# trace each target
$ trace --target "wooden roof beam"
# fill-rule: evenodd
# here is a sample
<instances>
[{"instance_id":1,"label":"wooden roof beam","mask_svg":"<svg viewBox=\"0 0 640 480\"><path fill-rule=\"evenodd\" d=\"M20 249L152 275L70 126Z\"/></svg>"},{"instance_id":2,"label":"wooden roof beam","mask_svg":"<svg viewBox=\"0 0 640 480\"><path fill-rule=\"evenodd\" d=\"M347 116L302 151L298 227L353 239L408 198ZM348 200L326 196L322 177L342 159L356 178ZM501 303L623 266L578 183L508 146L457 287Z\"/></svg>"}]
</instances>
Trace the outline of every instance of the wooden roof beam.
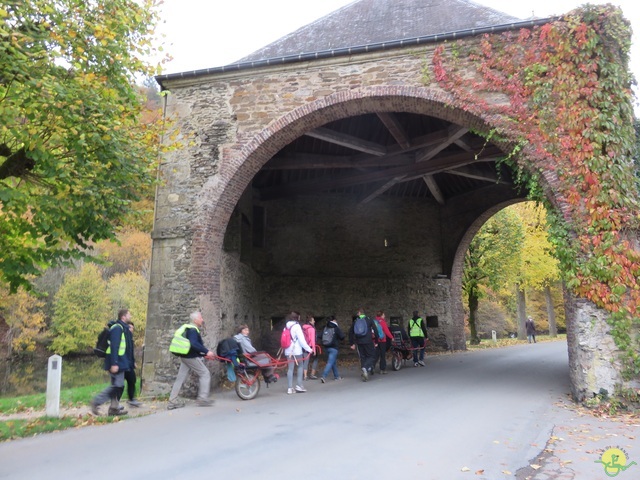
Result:
<instances>
[{"instance_id":1,"label":"wooden roof beam","mask_svg":"<svg viewBox=\"0 0 640 480\"><path fill-rule=\"evenodd\" d=\"M355 150L377 156L382 156L386 154L388 150L384 146L355 137L354 136L338 132L322 127L305 133L305 135L314 138Z\"/></svg>"},{"instance_id":2,"label":"wooden roof beam","mask_svg":"<svg viewBox=\"0 0 640 480\"><path fill-rule=\"evenodd\" d=\"M377 115L387 129L402 148L407 149L411 147L411 142L408 135L395 114L386 112L378 112Z\"/></svg>"},{"instance_id":3,"label":"wooden roof beam","mask_svg":"<svg viewBox=\"0 0 640 480\"><path fill-rule=\"evenodd\" d=\"M445 205L445 200L444 196L435 179L433 175L423 175L423 179L429 190L437 202L441 205Z\"/></svg>"},{"instance_id":4,"label":"wooden roof beam","mask_svg":"<svg viewBox=\"0 0 640 480\"><path fill-rule=\"evenodd\" d=\"M435 157L439 153L464 135L469 131L468 128L452 125L449 129L448 137L441 143L431 148L426 149L416 154L416 162L422 162L427 161Z\"/></svg>"}]
</instances>

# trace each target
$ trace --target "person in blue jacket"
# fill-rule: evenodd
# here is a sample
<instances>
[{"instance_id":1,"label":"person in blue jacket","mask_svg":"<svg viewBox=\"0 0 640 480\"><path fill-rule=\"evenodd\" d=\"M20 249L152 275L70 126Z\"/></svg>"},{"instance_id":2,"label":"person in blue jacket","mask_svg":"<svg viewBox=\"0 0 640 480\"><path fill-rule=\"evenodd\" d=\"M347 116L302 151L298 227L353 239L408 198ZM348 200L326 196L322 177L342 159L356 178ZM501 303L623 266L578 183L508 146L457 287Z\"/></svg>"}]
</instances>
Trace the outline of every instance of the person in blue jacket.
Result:
<instances>
[{"instance_id":1,"label":"person in blue jacket","mask_svg":"<svg viewBox=\"0 0 640 480\"><path fill-rule=\"evenodd\" d=\"M204 346L200 331L204 324L202 313L197 311L190 314L190 323L184 325L177 330L174 336L174 340L181 341L186 337L188 341L188 345L185 353L176 353L180 360L180 366L177 377L171 391L167 408L170 410L186 406L183 402L178 402L178 397L181 389L190 371L198 375L199 385L196 405L201 406L210 406L214 403L209 399L211 374L204 363L205 358L211 360L215 359L213 351Z\"/></svg>"},{"instance_id":2,"label":"person in blue jacket","mask_svg":"<svg viewBox=\"0 0 640 480\"><path fill-rule=\"evenodd\" d=\"M91 412L95 415L100 415L99 406L110 400L110 406L108 410L108 415L110 416L127 414L128 412L122 408L120 408L119 399L122 395L124 388L125 373L133 367L130 361L130 356L126 350L133 347L133 341L131 332L127 323L131 320L131 314L128 309L121 309L118 313L118 319L110 324L109 331L109 346L107 350L104 362L104 369L108 371L110 375L111 384L94 398L91 403Z\"/></svg>"}]
</instances>

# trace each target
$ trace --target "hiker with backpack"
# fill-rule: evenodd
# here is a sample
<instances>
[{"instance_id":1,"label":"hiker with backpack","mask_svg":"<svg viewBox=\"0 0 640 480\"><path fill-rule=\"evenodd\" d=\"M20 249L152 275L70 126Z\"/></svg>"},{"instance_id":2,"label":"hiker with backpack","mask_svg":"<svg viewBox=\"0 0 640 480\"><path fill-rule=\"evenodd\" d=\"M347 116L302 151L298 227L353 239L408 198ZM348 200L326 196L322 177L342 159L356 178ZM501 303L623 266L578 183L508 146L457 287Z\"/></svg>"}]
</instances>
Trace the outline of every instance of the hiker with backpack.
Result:
<instances>
[{"instance_id":1,"label":"hiker with backpack","mask_svg":"<svg viewBox=\"0 0 640 480\"><path fill-rule=\"evenodd\" d=\"M328 321L322 332L321 342L324 347L327 354L327 363L320 378L321 382L325 383L329 371L332 371L336 381L341 379L337 366L338 350L340 342L345 338L345 335L339 327L335 316L331 316Z\"/></svg>"},{"instance_id":2,"label":"hiker with backpack","mask_svg":"<svg viewBox=\"0 0 640 480\"><path fill-rule=\"evenodd\" d=\"M376 364L379 358L380 374L386 374L386 353L393 339L393 335L390 330L386 322L386 317L384 311L379 310L376 314L376 317L374 321L376 328L377 343L376 350ZM375 369L375 362L374 367Z\"/></svg>"},{"instance_id":3,"label":"hiker with backpack","mask_svg":"<svg viewBox=\"0 0 640 480\"><path fill-rule=\"evenodd\" d=\"M104 370L108 370L110 377L110 386L105 389L92 399L90 406L92 414L97 416L100 415L99 407L106 402L110 400L110 406L108 410L108 416L126 415L128 412L120 407L119 399L124 391L124 386L125 372L133 368L128 350L133 349L133 341L131 332L127 323L131 320L131 314L128 309L121 309L118 313L118 317L116 321L111 323L109 327L108 344L104 358Z\"/></svg>"},{"instance_id":4,"label":"hiker with backpack","mask_svg":"<svg viewBox=\"0 0 640 480\"><path fill-rule=\"evenodd\" d=\"M286 322L281 339L281 346L284 350L284 354L288 361L288 369L287 373L288 385L287 395L295 392L302 393L306 392L303 383L303 366L304 352L311 354L313 350L306 341L300 324L298 323L299 315L294 312L286 316ZM297 366L297 382L294 390L293 383L294 370Z\"/></svg>"},{"instance_id":5,"label":"hiker with backpack","mask_svg":"<svg viewBox=\"0 0 640 480\"><path fill-rule=\"evenodd\" d=\"M315 319L312 315L308 315L306 321L302 326L303 334L305 339L307 343L312 349L312 354L306 357L303 361L303 380L306 381L308 376L308 370L311 358L317 359L316 344L316 338ZM315 369L313 372L315 378Z\"/></svg>"},{"instance_id":6,"label":"hiker with backpack","mask_svg":"<svg viewBox=\"0 0 640 480\"><path fill-rule=\"evenodd\" d=\"M190 372L196 373L199 380L199 385L196 405L204 407L214 405L209 398L211 374L204 362L205 358L211 360L215 358L213 351L204 346L200 331L204 324L201 312L195 311L190 314L190 322L183 325L176 330L169 349L173 354L179 357L180 365L177 376L170 393L167 409L171 410L184 407L185 403L177 401L180 391Z\"/></svg>"},{"instance_id":7,"label":"hiker with backpack","mask_svg":"<svg viewBox=\"0 0 640 480\"><path fill-rule=\"evenodd\" d=\"M425 342L428 338L425 322L423 318L419 316L418 311L414 311L413 316L408 323L408 328L407 328L413 350L414 367L425 366L424 360L425 348Z\"/></svg>"},{"instance_id":8,"label":"hiker with backpack","mask_svg":"<svg viewBox=\"0 0 640 480\"><path fill-rule=\"evenodd\" d=\"M374 374L373 368L375 363L376 355L375 347L373 339L374 331L375 327L372 320L364 314L364 309L360 308L357 313L349 332L349 338L350 348L357 351L360 359L362 373L361 376L363 382L368 381L370 375Z\"/></svg>"}]
</instances>

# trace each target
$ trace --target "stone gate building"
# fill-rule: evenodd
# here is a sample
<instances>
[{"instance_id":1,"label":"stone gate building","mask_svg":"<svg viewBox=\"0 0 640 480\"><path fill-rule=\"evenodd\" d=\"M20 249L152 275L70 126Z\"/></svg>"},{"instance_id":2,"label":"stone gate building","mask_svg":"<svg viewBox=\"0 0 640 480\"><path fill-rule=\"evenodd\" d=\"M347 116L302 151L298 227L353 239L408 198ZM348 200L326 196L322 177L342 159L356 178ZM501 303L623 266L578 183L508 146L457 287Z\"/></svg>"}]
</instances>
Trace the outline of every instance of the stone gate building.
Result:
<instances>
[{"instance_id":1,"label":"stone gate building","mask_svg":"<svg viewBox=\"0 0 640 480\"><path fill-rule=\"evenodd\" d=\"M206 325L205 343L212 345L231 333L239 323L249 323L254 340L266 347L273 327L289 311L311 312L320 317L335 313L344 327L359 306L372 314L379 309L406 322L414 309L429 317L431 336L439 347L458 351L465 348L461 284L464 254L480 226L500 209L526 198L527 192L514 188L511 171L500 162L507 150L503 143L487 141L478 134L492 130L492 118L469 114L463 102L444 91L435 80L430 62L437 46L451 41L478 43L480 36L542 25L554 19L522 21L466 0L431 2L427 0L364 0L352 3L229 66L157 77L167 94L166 113L177 121L183 147L164 156L156 204L144 374L148 391L167 391L175 376L175 363L166 350L173 331L188 318L189 311L202 310ZM574 396L579 399L620 382L619 368L608 360L616 353L603 314L587 302L566 295L568 346ZM554 196L551 182L543 186L548 196Z\"/></svg>"}]
</instances>

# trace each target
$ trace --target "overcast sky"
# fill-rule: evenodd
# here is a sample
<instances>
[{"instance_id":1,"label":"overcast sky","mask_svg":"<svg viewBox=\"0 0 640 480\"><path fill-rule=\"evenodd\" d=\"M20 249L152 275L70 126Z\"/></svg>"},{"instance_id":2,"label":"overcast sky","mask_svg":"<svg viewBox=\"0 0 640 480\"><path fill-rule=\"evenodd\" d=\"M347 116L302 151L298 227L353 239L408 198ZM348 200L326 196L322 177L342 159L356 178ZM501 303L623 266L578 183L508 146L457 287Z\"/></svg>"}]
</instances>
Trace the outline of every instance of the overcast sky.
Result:
<instances>
[{"instance_id":1,"label":"overcast sky","mask_svg":"<svg viewBox=\"0 0 640 480\"><path fill-rule=\"evenodd\" d=\"M164 0L161 23L157 31L163 35L163 49L174 58L165 68L164 73L175 73L227 65L303 26L343 6L353 2L353 0ZM477 0L476 2L522 19L532 16L543 17L565 13L587 2L570 0L539 0L532 2L517 0ZM610 3L621 7L626 18L631 21L634 32L631 60L631 68L636 78L640 80L640 0L601 1L591 0L592 4Z\"/></svg>"}]
</instances>

